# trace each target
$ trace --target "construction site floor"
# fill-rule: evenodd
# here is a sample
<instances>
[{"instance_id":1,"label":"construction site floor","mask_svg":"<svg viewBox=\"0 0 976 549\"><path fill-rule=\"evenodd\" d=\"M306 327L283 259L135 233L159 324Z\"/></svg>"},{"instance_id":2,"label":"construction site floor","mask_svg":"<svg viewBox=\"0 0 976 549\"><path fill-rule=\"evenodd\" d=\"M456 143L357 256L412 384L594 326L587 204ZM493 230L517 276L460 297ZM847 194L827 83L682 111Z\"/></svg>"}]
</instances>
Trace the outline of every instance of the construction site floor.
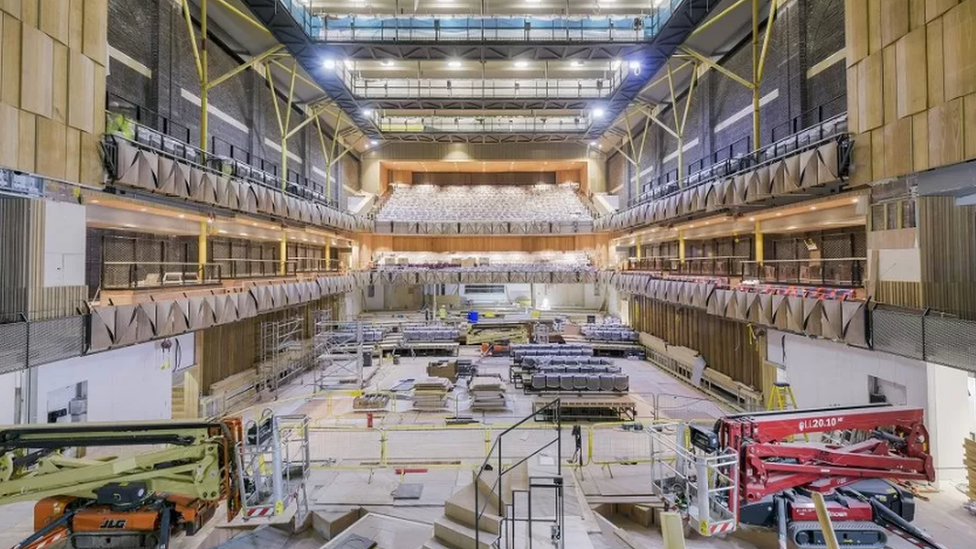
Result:
<instances>
[{"instance_id":1,"label":"construction site floor","mask_svg":"<svg viewBox=\"0 0 976 549\"><path fill-rule=\"evenodd\" d=\"M480 375L498 375L506 382L506 411L470 413L467 391L459 391L441 412L415 411L408 400L396 399L396 409L373 416L373 430L388 429L385 449L387 466L380 466L375 434L366 430L366 414L352 409L352 393L315 394L314 372L304 373L277 394L240 411L245 419L257 418L266 407L281 413L305 413L316 427L350 427L348 434L333 430L313 432L312 454L329 457L314 461L307 489L313 526L356 510L358 521L343 532L375 539L379 549L418 549L431 534L434 521L443 514L443 501L472 481L472 470L482 462L486 448L485 432L494 433L532 413L534 398L508 384L508 357L480 359L478 348L461 346L460 357L477 361ZM593 512L591 504L650 496L649 464L624 465L640 453L639 435L611 426L601 431L595 452L599 459L575 471L564 467L567 549L655 549L661 547L660 533L655 526L647 528L617 515L606 519ZM645 360L613 359L628 376L640 421L675 419L716 419L727 410ZM951 549L971 548L976 519L962 509L963 496L951 488L928 496L931 501L919 501L917 524ZM426 377L427 357L402 357L397 365L386 359L371 369L367 391L387 391L405 379ZM0 507L0 547L13 546L31 532L32 503ZM688 537L689 549L750 549L776 545L771 535L738 535L727 538ZM341 536L328 540L305 531L281 544L281 549L341 548ZM553 474L558 460L554 446L529 460L530 474ZM448 432L441 429L447 416L470 415L478 424ZM403 483L423 485L418 499L394 499L394 491ZM538 524L533 531L534 547L551 547L548 528ZM568 460L574 451L568 424L563 433L561 459ZM173 545L174 549L208 547L180 538ZM525 431L526 445L546 430L542 425L538 431ZM546 498L534 500L533 511L545 514ZM889 545L893 549L909 549L914 547L898 540Z\"/></svg>"}]
</instances>

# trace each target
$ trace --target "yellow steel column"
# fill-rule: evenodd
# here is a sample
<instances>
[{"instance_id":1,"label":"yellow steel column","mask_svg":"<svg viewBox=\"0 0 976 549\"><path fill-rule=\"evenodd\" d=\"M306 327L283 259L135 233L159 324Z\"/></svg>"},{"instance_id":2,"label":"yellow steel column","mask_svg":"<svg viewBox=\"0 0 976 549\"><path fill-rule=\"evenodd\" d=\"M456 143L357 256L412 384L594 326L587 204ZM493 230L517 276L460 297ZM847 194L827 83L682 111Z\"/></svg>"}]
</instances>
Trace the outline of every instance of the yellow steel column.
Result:
<instances>
[{"instance_id":1,"label":"yellow steel column","mask_svg":"<svg viewBox=\"0 0 976 549\"><path fill-rule=\"evenodd\" d=\"M812 497L815 507L818 520L820 524L825 544L828 549L838 549L839 545L830 516L825 504L823 494L819 492L813 492Z\"/></svg>"},{"instance_id":2,"label":"yellow steel column","mask_svg":"<svg viewBox=\"0 0 976 549\"><path fill-rule=\"evenodd\" d=\"M325 270L331 270L331 244L327 241L325 245Z\"/></svg>"},{"instance_id":3,"label":"yellow steel column","mask_svg":"<svg viewBox=\"0 0 976 549\"><path fill-rule=\"evenodd\" d=\"M639 262L642 258L642 243L641 238L638 234L635 241L636 247L636 258Z\"/></svg>"},{"instance_id":4,"label":"yellow steel column","mask_svg":"<svg viewBox=\"0 0 976 549\"><path fill-rule=\"evenodd\" d=\"M200 147L204 152L208 151L207 143L208 139L208 98L209 80L207 24L208 17L207 12L208 0L201 0L201 47L200 51L202 76L201 81L201 109L200 132Z\"/></svg>"},{"instance_id":5,"label":"yellow steel column","mask_svg":"<svg viewBox=\"0 0 976 549\"><path fill-rule=\"evenodd\" d=\"M206 220L200 222L200 226L198 238L198 280L202 282L205 280L205 267L208 260L208 242L209 224Z\"/></svg>"},{"instance_id":6,"label":"yellow steel column","mask_svg":"<svg viewBox=\"0 0 976 549\"><path fill-rule=\"evenodd\" d=\"M759 265L762 265L764 258L764 238L761 225L761 221L757 220L755 222L754 238L755 242L755 261L757 261Z\"/></svg>"},{"instance_id":7,"label":"yellow steel column","mask_svg":"<svg viewBox=\"0 0 976 549\"><path fill-rule=\"evenodd\" d=\"M285 231L282 231L280 243L279 254L279 276L284 276L287 274L286 265L287 243L287 236Z\"/></svg>"},{"instance_id":8,"label":"yellow steel column","mask_svg":"<svg viewBox=\"0 0 976 549\"><path fill-rule=\"evenodd\" d=\"M754 150L760 149L761 144L760 133L761 129L760 124L760 96L761 92L759 66L760 53L759 34L759 0L752 0L752 29L753 85L752 89L753 97L753 146Z\"/></svg>"},{"instance_id":9,"label":"yellow steel column","mask_svg":"<svg viewBox=\"0 0 976 549\"><path fill-rule=\"evenodd\" d=\"M686 244L684 230L679 230L679 260L681 264L685 264L686 252Z\"/></svg>"}]
</instances>

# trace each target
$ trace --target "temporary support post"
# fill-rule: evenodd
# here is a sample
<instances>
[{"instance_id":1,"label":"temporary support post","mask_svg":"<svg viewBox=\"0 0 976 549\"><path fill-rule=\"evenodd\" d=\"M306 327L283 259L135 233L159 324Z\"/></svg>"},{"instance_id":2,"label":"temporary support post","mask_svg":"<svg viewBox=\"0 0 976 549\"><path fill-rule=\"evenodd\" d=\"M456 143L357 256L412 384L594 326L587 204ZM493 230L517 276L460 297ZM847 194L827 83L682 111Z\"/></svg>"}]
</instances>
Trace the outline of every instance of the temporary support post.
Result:
<instances>
[{"instance_id":1,"label":"temporary support post","mask_svg":"<svg viewBox=\"0 0 976 549\"><path fill-rule=\"evenodd\" d=\"M286 261L287 247L287 236L286 231L282 230L279 249L279 266L278 268L279 276L285 276L287 273L287 265Z\"/></svg>"},{"instance_id":2,"label":"temporary support post","mask_svg":"<svg viewBox=\"0 0 976 549\"><path fill-rule=\"evenodd\" d=\"M686 253L686 244L684 230L682 229L678 231L679 239L679 261L682 265L685 263Z\"/></svg>"},{"instance_id":3,"label":"temporary support post","mask_svg":"<svg viewBox=\"0 0 976 549\"><path fill-rule=\"evenodd\" d=\"M764 238L762 230L762 224L760 220L756 220L755 223L754 237L755 243L755 261L757 261L759 266L761 267L764 260Z\"/></svg>"},{"instance_id":4,"label":"temporary support post","mask_svg":"<svg viewBox=\"0 0 976 549\"><path fill-rule=\"evenodd\" d=\"M817 515L827 549L839 549L838 541L827 509L825 503L822 493L814 491L811 495L814 502Z\"/></svg>"},{"instance_id":5,"label":"temporary support post","mask_svg":"<svg viewBox=\"0 0 976 549\"><path fill-rule=\"evenodd\" d=\"M205 220L200 222L200 225L198 239L198 279L201 283L205 281L205 266L208 260L208 243L209 223Z\"/></svg>"}]
</instances>

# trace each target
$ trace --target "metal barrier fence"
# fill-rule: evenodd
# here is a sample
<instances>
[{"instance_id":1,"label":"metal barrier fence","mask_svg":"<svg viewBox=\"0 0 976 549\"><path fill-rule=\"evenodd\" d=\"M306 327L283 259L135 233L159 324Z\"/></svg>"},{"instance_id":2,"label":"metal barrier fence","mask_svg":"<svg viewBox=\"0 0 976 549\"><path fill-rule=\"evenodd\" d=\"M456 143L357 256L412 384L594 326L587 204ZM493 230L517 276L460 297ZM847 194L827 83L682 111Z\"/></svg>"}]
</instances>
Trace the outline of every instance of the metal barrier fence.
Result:
<instances>
[{"instance_id":1,"label":"metal barrier fence","mask_svg":"<svg viewBox=\"0 0 976 549\"><path fill-rule=\"evenodd\" d=\"M724 408L708 397L661 393L653 395L654 420L694 421L699 420L714 420L722 417L733 411L729 408Z\"/></svg>"}]
</instances>

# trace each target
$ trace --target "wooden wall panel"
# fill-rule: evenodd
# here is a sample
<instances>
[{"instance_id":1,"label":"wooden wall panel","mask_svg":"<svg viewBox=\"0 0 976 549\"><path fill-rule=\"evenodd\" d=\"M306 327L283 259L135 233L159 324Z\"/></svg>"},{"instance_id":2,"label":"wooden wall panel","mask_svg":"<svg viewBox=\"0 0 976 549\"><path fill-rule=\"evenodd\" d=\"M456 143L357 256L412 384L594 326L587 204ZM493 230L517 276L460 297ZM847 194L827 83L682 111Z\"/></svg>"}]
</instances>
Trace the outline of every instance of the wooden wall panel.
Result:
<instances>
[{"instance_id":1,"label":"wooden wall panel","mask_svg":"<svg viewBox=\"0 0 976 549\"><path fill-rule=\"evenodd\" d=\"M972 93L976 92L976 0L966 0L948 12L944 18L943 30L945 70L945 100L951 100Z\"/></svg>"},{"instance_id":2,"label":"wooden wall panel","mask_svg":"<svg viewBox=\"0 0 976 549\"><path fill-rule=\"evenodd\" d=\"M921 283L917 282L901 281L883 281L876 281L876 291L874 297L875 301L885 304L913 309L918 309L923 308L921 294Z\"/></svg>"},{"instance_id":3,"label":"wooden wall panel","mask_svg":"<svg viewBox=\"0 0 976 549\"><path fill-rule=\"evenodd\" d=\"M24 25L22 29L21 99L21 108L32 113L49 118L52 117L53 94L54 44L53 39L37 29Z\"/></svg>"},{"instance_id":4,"label":"wooden wall panel","mask_svg":"<svg viewBox=\"0 0 976 549\"><path fill-rule=\"evenodd\" d=\"M881 46L885 47L893 43L903 36L908 32L910 23L909 8L909 0L883 0L881 6Z\"/></svg>"},{"instance_id":5,"label":"wooden wall panel","mask_svg":"<svg viewBox=\"0 0 976 549\"><path fill-rule=\"evenodd\" d=\"M609 235L604 234L586 235L534 236L430 236L364 235L361 240L366 244L372 253L391 251L398 252L435 252L440 253L463 252L531 252L589 250L600 251L608 247Z\"/></svg>"},{"instance_id":6,"label":"wooden wall panel","mask_svg":"<svg viewBox=\"0 0 976 549\"><path fill-rule=\"evenodd\" d=\"M14 136L18 135L19 129L19 119L20 111L14 107L0 102L0 135L7 136ZM19 157L19 140L12 138L0 139L0 166L14 168L17 166Z\"/></svg>"},{"instance_id":7,"label":"wooden wall panel","mask_svg":"<svg viewBox=\"0 0 976 549\"><path fill-rule=\"evenodd\" d=\"M850 67L868 55L868 6L866 0L845 0L845 35L847 39L847 66Z\"/></svg>"},{"instance_id":8,"label":"wooden wall panel","mask_svg":"<svg viewBox=\"0 0 976 549\"><path fill-rule=\"evenodd\" d=\"M103 66L108 63L107 48L107 0L85 0L84 5L82 27L82 50L84 54Z\"/></svg>"},{"instance_id":9,"label":"wooden wall panel","mask_svg":"<svg viewBox=\"0 0 976 549\"><path fill-rule=\"evenodd\" d=\"M919 28L902 37L896 44L896 62L899 67L907 68L911 70L900 70L896 76L897 108L897 116L900 118L921 112L927 108L927 89L928 85L925 78L918 77L927 73L926 54L926 32L924 28Z\"/></svg>"},{"instance_id":10,"label":"wooden wall panel","mask_svg":"<svg viewBox=\"0 0 976 549\"><path fill-rule=\"evenodd\" d=\"M897 56L897 48L893 45L883 49L882 53L883 71L882 76L884 124L889 124L895 121L898 117L898 73L906 71L899 71Z\"/></svg>"},{"instance_id":11,"label":"wooden wall panel","mask_svg":"<svg viewBox=\"0 0 976 549\"><path fill-rule=\"evenodd\" d=\"M926 23L925 14L925 0L909 0L909 11L910 29L912 30L923 27Z\"/></svg>"},{"instance_id":12,"label":"wooden wall panel","mask_svg":"<svg viewBox=\"0 0 976 549\"><path fill-rule=\"evenodd\" d=\"M883 54L880 50L871 54L858 64L858 128L861 133L875 129L883 125L884 119L883 92Z\"/></svg>"},{"instance_id":13,"label":"wooden wall panel","mask_svg":"<svg viewBox=\"0 0 976 549\"><path fill-rule=\"evenodd\" d=\"M963 108L964 118L963 122L964 132L964 156L966 160L976 158L976 94L969 94L963 100Z\"/></svg>"},{"instance_id":14,"label":"wooden wall panel","mask_svg":"<svg viewBox=\"0 0 976 549\"><path fill-rule=\"evenodd\" d=\"M635 329L649 333L674 345L683 346L699 351L707 362L709 367L753 388L760 388L762 383L761 358L758 346L752 339L746 324L708 314L704 310L681 307L639 296L632 296L632 318Z\"/></svg>"},{"instance_id":15,"label":"wooden wall panel","mask_svg":"<svg viewBox=\"0 0 976 549\"><path fill-rule=\"evenodd\" d=\"M38 174L58 179L65 179L66 153L66 125L43 117L36 117L36 143L37 151L35 169Z\"/></svg>"},{"instance_id":16,"label":"wooden wall panel","mask_svg":"<svg viewBox=\"0 0 976 549\"><path fill-rule=\"evenodd\" d=\"M934 19L956 5L959 0L926 0L926 6L925 10L926 14L926 20L930 21Z\"/></svg>"},{"instance_id":17,"label":"wooden wall panel","mask_svg":"<svg viewBox=\"0 0 976 549\"><path fill-rule=\"evenodd\" d=\"M16 19L10 16L4 15L3 20L2 65L0 72L0 100L5 103L18 108L20 107L21 82L21 58L22 36L22 24Z\"/></svg>"},{"instance_id":18,"label":"wooden wall panel","mask_svg":"<svg viewBox=\"0 0 976 549\"><path fill-rule=\"evenodd\" d=\"M884 129L884 149L885 177L892 177L907 174L913 172L913 154L908 154L912 149L912 117L906 117L886 125Z\"/></svg>"},{"instance_id":19,"label":"wooden wall panel","mask_svg":"<svg viewBox=\"0 0 976 549\"><path fill-rule=\"evenodd\" d=\"M67 45L69 36L69 0L43 0L39 6L39 29L56 40L63 45Z\"/></svg>"},{"instance_id":20,"label":"wooden wall panel","mask_svg":"<svg viewBox=\"0 0 976 549\"><path fill-rule=\"evenodd\" d=\"M916 171L926 170L930 167L928 152L929 143L928 128L928 116L926 111L912 116L912 140L913 166Z\"/></svg>"},{"instance_id":21,"label":"wooden wall panel","mask_svg":"<svg viewBox=\"0 0 976 549\"><path fill-rule=\"evenodd\" d=\"M866 2L868 6L868 38L869 54L873 54L882 50L882 24L881 11L882 0L861 0Z\"/></svg>"},{"instance_id":22,"label":"wooden wall panel","mask_svg":"<svg viewBox=\"0 0 976 549\"><path fill-rule=\"evenodd\" d=\"M962 108L963 99L957 99L937 106L929 110L928 117L929 149L929 161L930 167L937 167L962 161L963 157Z\"/></svg>"},{"instance_id":23,"label":"wooden wall panel","mask_svg":"<svg viewBox=\"0 0 976 549\"><path fill-rule=\"evenodd\" d=\"M922 273L922 297L924 306L957 314L966 318L976 318L976 206L956 206L954 197L920 197L917 202Z\"/></svg>"},{"instance_id":24,"label":"wooden wall panel","mask_svg":"<svg viewBox=\"0 0 976 549\"><path fill-rule=\"evenodd\" d=\"M871 132L870 150L871 168L872 176L875 180L888 177L885 162L885 132L882 127Z\"/></svg>"},{"instance_id":25,"label":"wooden wall panel","mask_svg":"<svg viewBox=\"0 0 976 549\"><path fill-rule=\"evenodd\" d=\"M852 66L847 69L847 93L848 115L848 123L850 131L855 134L861 133L859 125L859 102L858 73L859 71L858 66Z\"/></svg>"},{"instance_id":26,"label":"wooden wall panel","mask_svg":"<svg viewBox=\"0 0 976 549\"><path fill-rule=\"evenodd\" d=\"M928 106L931 107L944 102L944 68L943 31L943 19L938 19L926 25L927 84L928 100Z\"/></svg>"}]
</instances>

